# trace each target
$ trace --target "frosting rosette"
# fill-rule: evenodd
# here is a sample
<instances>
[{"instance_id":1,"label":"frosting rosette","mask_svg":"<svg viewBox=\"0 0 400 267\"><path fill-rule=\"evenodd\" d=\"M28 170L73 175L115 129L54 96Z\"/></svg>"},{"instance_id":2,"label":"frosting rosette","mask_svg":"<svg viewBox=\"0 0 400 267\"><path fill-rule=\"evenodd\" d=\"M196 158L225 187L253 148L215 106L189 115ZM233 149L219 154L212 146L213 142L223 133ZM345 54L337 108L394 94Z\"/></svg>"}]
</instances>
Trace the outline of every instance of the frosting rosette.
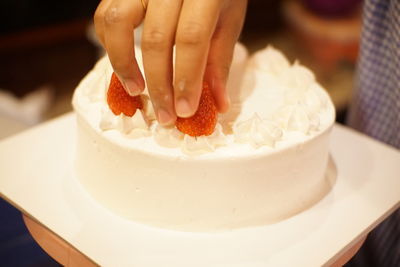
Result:
<instances>
[{"instance_id":1,"label":"frosting rosette","mask_svg":"<svg viewBox=\"0 0 400 267\"><path fill-rule=\"evenodd\" d=\"M255 113L250 119L236 123L234 126L234 137L236 142L243 143L248 143L257 148L264 145L271 147L274 147L276 142L281 139L283 133L281 129L277 125L272 122L268 120L263 120Z\"/></svg>"}]
</instances>

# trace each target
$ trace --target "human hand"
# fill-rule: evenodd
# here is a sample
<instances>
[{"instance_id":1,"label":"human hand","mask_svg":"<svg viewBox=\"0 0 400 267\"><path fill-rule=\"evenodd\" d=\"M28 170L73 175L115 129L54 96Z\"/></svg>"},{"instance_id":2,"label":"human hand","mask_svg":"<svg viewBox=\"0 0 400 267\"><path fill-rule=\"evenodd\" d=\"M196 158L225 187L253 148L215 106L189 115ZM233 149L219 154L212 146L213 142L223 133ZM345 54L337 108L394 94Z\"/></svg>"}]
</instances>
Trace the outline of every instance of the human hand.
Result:
<instances>
[{"instance_id":1,"label":"human hand","mask_svg":"<svg viewBox=\"0 0 400 267\"><path fill-rule=\"evenodd\" d=\"M233 54L234 47L240 33L244 19L247 0L144 0L147 5L147 12L142 4L141 0L103 0L99 5L94 16L96 32L102 44L107 51L112 65L115 72L130 95L140 94L144 89L145 83L135 58L133 30L144 21L144 28L142 38L142 49L144 69L148 89L157 119L161 125L170 125L174 123L177 117L190 117L196 112L201 92L203 79L208 83L212 91L219 112L225 112L229 107L229 100L226 90L226 83ZM173 49L174 43L176 47L175 68L173 68Z\"/></svg>"}]
</instances>

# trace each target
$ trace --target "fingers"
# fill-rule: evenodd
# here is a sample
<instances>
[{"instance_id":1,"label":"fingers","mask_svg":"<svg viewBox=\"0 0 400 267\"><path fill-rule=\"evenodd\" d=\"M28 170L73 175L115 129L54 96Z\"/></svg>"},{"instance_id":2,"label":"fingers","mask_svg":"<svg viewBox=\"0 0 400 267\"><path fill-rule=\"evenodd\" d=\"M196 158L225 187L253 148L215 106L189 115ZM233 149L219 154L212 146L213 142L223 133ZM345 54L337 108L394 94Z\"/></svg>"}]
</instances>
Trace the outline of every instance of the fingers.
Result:
<instances>
[{"instance_id":1,"label":"fingers","mask_svg":"<svg viewBox=\"0 0 400 267\"><path fill-rule=\"evenodd\" d=\"M148 4L146 19L144 27L142 47L145 72L150 95L159 122L164 125L172 124L175 120L177 115L181 117L191 117L197 109L202 87L202 81L204 76L211 86L219 111L223 112L227 110L229 103L225 88L235 43L241 30L247 1L243 0L230 1L224 0L178 0L174 1L156 0L150 0ZM96 32L101 42L107 51L114 70L128 92L132 95L139 94L144 88L144 81L135 59L133 29L144 19L144 11L140 1L112 0L103 0L96 9L95 20ZM175 41L176 47L175 76L172 64L172 48ZM223 6L224 2L229 5Z\"/></svg>"},{"instance_id":2,"label":"fingers","mask_svg":"<svg viewBox=\"0 0 400 267\"><path fill-rule=\"evenodd\" d=\"M172 80L173 76L172 53L176 29L181 8L182 1L178 0L171 1L159 0L149 1L142 37L142 52L147 85L154 109L159 123L163 125L170 125L174 123L176 119L174 104Z\"/></svg>"},{"instance_id":3,"label":"fingers","mask_svg":"<svg viewBox=\"0 0 400 267\"><path fill-rule=\"evenodd\" d=\"M247 4L247 0L240 0L236 1L230 1L228 5L221 10L221 15L210 43L210 46L207 63L205 74L205 79L211 87L216 103L218 111L222 113L226 112L228 110L230 101L227 93L226 86L235 45L240 34L243 25Z\"/></svg>"},{"instance_id":4,"label":"fingers","mask_svg":"<svg viewBox=\"0 0 400 267\"><path fill-rule=\"evenodd\" d=\"M144 10L140 1L110 0L103 0L100 4L95 15L96 31L100 39L108 53L109 58L115 72L130 95L136 95L143 91L145 84L135 58L134 49L134 43L133 30L143 20L144 14Z\"/></svg>"},{"instance_id":5,"label":"fingers","mask_svg":"<svg viewBox=\"0 0 400 267\"><path fill-rule=\"evenodd\" d=\"M207 58L210 40L218 20L223 1L209 0L204 0L200 1L196 0L185 0L183 4L177 28L176 36L175 40L176 44L176 52L175 75L174 88L175 106L176 112L179 117L189 117L193 115L197 109L202 86L202 82Z\"/></svg>"}]
</instances>

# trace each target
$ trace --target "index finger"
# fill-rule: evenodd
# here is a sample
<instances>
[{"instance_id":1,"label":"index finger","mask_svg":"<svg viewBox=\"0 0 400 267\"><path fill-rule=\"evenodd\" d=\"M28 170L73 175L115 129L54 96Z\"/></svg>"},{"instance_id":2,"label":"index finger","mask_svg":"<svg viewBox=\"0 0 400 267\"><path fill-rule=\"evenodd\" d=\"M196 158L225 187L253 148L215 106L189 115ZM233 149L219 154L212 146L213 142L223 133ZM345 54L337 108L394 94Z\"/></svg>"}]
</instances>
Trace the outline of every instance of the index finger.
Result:
<instances>
[{"instance_id":1,"label":"index finger","mask_svg":"<svg viewBox=\"0 0 400 267\"><path fill-rule=\"evenodd\" d=\"M134 47L134 41L133 30L143 20L144 12L143 7L139 1L111 0L111 2L108 6L104 16L104 40L106 49L111 63L115 72L129 94L136 95L143 91L145 85L144 80L135 58Z\"/></svg>"},{"instance_id":2,"label":"index finger","mask_svg":"<svg viewBox=\"0 0 400 267\"><path fill-rule=\"evenodd\" d=\"M176 114L180 117L190 117L196 112L201 92L203 77L211 38L218 20L223 1L209 0L197 1L199 0L186 0L183 4L178 24L176 36L176 52L175 73L174 90Z\"/></svg>"}]
</instances>

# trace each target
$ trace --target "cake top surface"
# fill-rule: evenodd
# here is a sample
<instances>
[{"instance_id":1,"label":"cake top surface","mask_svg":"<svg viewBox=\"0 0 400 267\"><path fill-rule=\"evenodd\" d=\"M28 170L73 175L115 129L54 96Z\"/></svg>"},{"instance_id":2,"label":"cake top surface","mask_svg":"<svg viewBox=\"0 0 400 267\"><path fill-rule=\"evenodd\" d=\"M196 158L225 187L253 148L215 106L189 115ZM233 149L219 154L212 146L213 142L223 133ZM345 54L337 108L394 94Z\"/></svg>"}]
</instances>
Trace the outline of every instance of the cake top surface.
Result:
<instances>
[{"instance_id":1,"label":"cake top surface","mask_svg":"<svg viewBox=\"0 0 400 267\"><path fill-rule=\"evenodd\" d=\"M174 127L170 128L163 127L156 122L146 88L142 98L145 103L143 110L136 112L131 118L122 114L117 116L112 113L107 104L106 99L107 90L113 70L106 56L102 58L88 75L84 78L75 91L73 99L73 105L79 117L97 132L115 144L163 157L217 159L254 156L278 151L309 140L327 130L334 122L334 107L326 91L319 85L311 71L297 62L291 64L281 52L271 47L267 47L248 58L247 51L242 45L238 44L235 49L227 90L231 99L231 108L227 113L219 115L217 126L212 134L208 136L192 137L182 133ZM137 49L136 55L140 68L142 65L140 49Z\"/></svg>"}]
</instances>

